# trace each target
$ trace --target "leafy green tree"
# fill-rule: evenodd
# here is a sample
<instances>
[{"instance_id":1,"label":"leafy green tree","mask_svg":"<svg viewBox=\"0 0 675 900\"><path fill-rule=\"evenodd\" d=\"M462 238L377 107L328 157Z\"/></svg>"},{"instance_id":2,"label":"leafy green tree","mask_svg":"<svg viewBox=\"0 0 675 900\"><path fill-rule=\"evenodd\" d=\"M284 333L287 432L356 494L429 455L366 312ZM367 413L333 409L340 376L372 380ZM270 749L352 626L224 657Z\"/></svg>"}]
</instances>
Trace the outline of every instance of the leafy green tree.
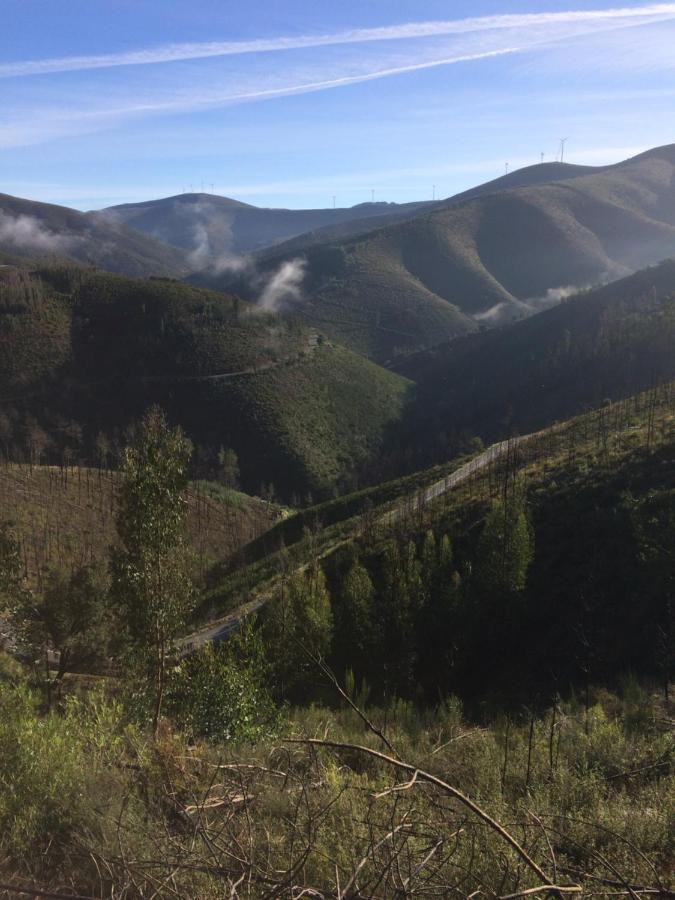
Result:
<instances>
[{"instance_id":1,"label":"leafy green tree","mask_svg":"<svg viewBox=\"0 0 675 900\"><path fill-rule=\"evenodd\" d=\"M217 454L218 466L218 480L227 487L236 488L239 486L240 469L237 454L233 449L221 447Z\"/></svg>"},{"instance_id":2,"label":"leafy green tree","mask_svg":"<svg viewBox=\"0 0 675 900\"><path fill-rule=\"evenodd\" d=\"M377 645L379 629L375 614L374 587L368 571L356 557L348 570L341 585L339 605L336 610L336 622L335 649L341 666L355 668L362 675L369 671L372 665L372 653Z\"/></svg>"},{"instance_id":3,"label":"leafy green tree","mask_svg":"<svg viewBox=\"0 0 675 900\"><path fill-rule=\"evenodd\" d=\"M418 613L423 603L424 593L420 564L417 558L415 545L411 540L401 549L395 541L390 541L385 549L382 567L382 588L378 597L378 614L383 624L384 638L383 647L384 657L382 661L387 672L386 685L396 691L408 692L414 685L414 672L416 660L417 640L416 630Z\"/></svg>"},{"instance_id":4,"label":"leafy green tree","mask_svg":"<svg viewBox=\"0 0 675 900\"><path fill-rule=\"evenodd\" d=\"M184 537L187 503L185 495L187 484L187 467L191 451L190 443L179 428L170 428L161 410L153 406L143 419L134 444L124 452L117 524L119 543L111 555L112 590L133 647L146 663L152 676L154 697L153 727L156 732L161 713L167 673L173 642L184 626L193 604L194 595Z\"/></svg>"},{"instance_id":5,"label":"leafy green tree","mask_svg":"<svg viewBox=\"0 0 675 900\"><path fill-rule=\"evenodd\" d=\"M500 595L521 592L525 587L528 573L534 554L534 540L523 497L515 492L506 503L500 502L495 504L486 518L482 533L478 543L475 569L479 586L485 593Z\"/></svg>"},{"instance_id":6,"label":"leafy green tree","mask_svg":"<svg viewBox=\"0 0 675 900\"><path fill-rule=\"evenodd\" d=\"M182 729L191 737L203 736L217 739L254 741L259 739L274 726L277 714L268 687L269 667L261 634L250 624L245 624L241 631L225 643L217 645L208 644L181 662L172 673L167 692L167 708Z\"/></svg>"},{"instance_id":7,"label":"leafy green tree","mask_svg":"<svg viewBox=\"0 0 675 900\"><path fill-rule=\"evenodd\" d=\"M46 673L48 697L53 687L50 666L56 664L55 683L57 687L67 672L84 666L90 670L99 666L108 654L112 631L107 600L107 587L99 572L92 566L82 566L70 573L54 570L48 574L44 591L38 594L22 588L14 589L11 610L12 629L23 649L33 661L44 660Z\"/></svg>"},{"instance_id":8,"label":"leafy green tree","mask_svg":"<svg viewBox=\"0 0 675 900\"><path fill-rule=\"evenodd\" d=\"M439 694L445 694L450 688L450 681L455 662L458 639L458 610L462 580L453 565L453 549L449 536L445 533L437 543L433 532L429 531L425 537L422 550L422 578L424 586L424 605L418 613L418 646L417 677L430 698L437 699Z\"/></svg>"},{"instance_id":9,"label":"leafy green tree","mask_svg":"<svg viewBox=\"0 0 675 900\"><path fill-rule=\"evenodd\" d=\"M282 696L289 692L296 693L302 688L307 686L315 672L312 658L325 658L330 654L333 632L333 617L330 597L324 573L318 562L313 562L307 569L294 571L288 579L282 579L281 589L272 604L267 624L267 637L276 677L280 685Z\"/></svg>"},{"instance_id":10,"label":"leafy green tree","mask_svg":"<svg viewBox=\"0 0 675 900\"><path fill-rule=\"evenodd\" d=\"M91 669L100 666L108 655L112 632L112 625L107 602L107 586L100 572L93 565L76 568L70 575L59 571L50 571L44 592L37 605L36 611L40 625L40 631L58 658L56 681L60 681L67 671L84 667Z\"/></svg>"}]
</instances>

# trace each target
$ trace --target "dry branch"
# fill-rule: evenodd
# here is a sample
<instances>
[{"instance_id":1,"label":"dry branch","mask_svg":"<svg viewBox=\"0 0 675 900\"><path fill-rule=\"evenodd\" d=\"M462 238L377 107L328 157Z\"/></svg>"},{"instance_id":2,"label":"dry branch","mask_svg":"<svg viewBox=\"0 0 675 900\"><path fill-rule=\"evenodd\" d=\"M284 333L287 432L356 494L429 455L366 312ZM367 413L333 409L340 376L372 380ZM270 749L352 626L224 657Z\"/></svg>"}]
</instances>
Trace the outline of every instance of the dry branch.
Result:
<instances>
[{"instance_id":1,"label":"dry branch","mask_svg":"<svg viewBox=\"0 0 675 900\"><path fill-rule=\"evenodd\" d=\"M288 739L287 743L296 743L307 744L314 746L323 746L332 749L354 751L370 755L390 765L416 775L418 779L432 784L449 794L470 810L502 838L517 854L521 859L537 876L544 885L551 889L549 893L558 891L552 881L518 841L498 822L473 801L456 788L434 775L407 763L365 746L311 738L301 738L299 739ZM568 891L581 891L580 886L569 886Z\"/></svg>"}]
</instances>

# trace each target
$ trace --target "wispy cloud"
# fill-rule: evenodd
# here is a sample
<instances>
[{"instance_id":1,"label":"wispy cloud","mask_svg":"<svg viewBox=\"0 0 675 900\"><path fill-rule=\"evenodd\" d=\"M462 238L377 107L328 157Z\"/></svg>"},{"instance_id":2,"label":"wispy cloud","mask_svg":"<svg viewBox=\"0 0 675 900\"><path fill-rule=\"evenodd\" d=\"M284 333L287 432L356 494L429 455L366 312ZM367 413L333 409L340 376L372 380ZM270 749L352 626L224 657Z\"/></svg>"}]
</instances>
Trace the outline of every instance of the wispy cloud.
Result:
<instances>
[{"instance_id":1,"label":"wispy cloud","mask_svg":"<svg viewBox=\"0 0 675 900\"><path fill-rule=\"evenodd\" d=\"M48 109L43 115L31 116L30 122L9 124L0 131L0 149L38 143L76 132L86 133L131 117L153 114L191 112L232 105L323 91L438 67L502 56L518 52L520 47L505 47L500 49L468 54L463 54L404 65L336 77L281 84L275 87L256 87L250 90L238 91L214 89L206 90L200 85L197 91L183 91L168 98L164 96L150 97L119 105L112 104L90 109Z\"/></svg>"},{"instance_id":2,"label":"wispy cloud","mask_svg":"<svg viewBox=\"0 0 675 900\"><path fill-rule=\"evenodd\" d=\"M574 41L621 30L633 34L645 29L635 27L675 20L675 2L608 9L492 16L352 30L337 33L240 42L183 44L128 53L0 64L0 77L97 69L111 69L79 79L16 80L10 102L0 112L0 151L106 130L145 117L204 112L218 108L330 90L465 63L474 63L554 47L569 48ZM153 71L130 69L123 74L113 67L190 60L203 60L190 65ZM622 70L649 54L649 41L631 45L630 59L620 53ZM323 50L286 57L282 66L278 57L264 55L273 51L312 48ZM574 68L577 53L572 63L567 56L564 61L567 73ZM236 54L260 54L254 58L235 60ZM367 49L346 46L371 42ZM207 56L233 59L206 61Z\"/></svg>"},{"instance_id":3,"label":"wispy cloud","mask_svg":"<svg viewBox=\"0 0 675 900\"><path fill-rule=\"evenodd\" d=\"M462 19L406 23L392 26L348 30L334 33L237 41L177 43L156 47L110 54L53 58L12 62L0 64L0 78L48 74L126 66L146 65L244 54L276 52L342 45L448 36L490 31L547 27L554 28L564 25L601 26L659 21L675 17L675 3L658 3L639 6L594 10L575 10L551 13L514 14L477 17Z\"/></svg>"}]
</instances>

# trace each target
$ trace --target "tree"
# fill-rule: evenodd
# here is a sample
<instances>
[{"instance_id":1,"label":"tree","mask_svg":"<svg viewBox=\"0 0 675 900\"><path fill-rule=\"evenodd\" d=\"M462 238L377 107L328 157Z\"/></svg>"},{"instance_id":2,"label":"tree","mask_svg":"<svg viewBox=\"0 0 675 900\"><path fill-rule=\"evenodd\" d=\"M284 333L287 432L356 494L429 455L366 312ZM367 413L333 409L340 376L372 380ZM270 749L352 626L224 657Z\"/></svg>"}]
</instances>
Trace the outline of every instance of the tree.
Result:
<instances>
[{"instance_id":1,"label":"tree","mask_svg":"<svg viewBox=\"0 0 675 900\"><path fill-rule=\"evenodd\" d=\"M261 634L249 623L245 623L241 631L224 643L216 645L209 643L182 661L171 675L167 697L167 706L181 728L192 737L203 736L219 739L256 741L274 724L276 713L268 688L268 666Z\"/></svg>"},{"instance_id":2,"label":"tree","mask_svg":"<svg viewBox=\"0 0 675 900\"><path fill-rule=\"evenodd\" d=\"M496 595L518 593L525 588L528 573L534 554L534 545L532 529L528 519L523 497L514 491L505 502L496 503L487 516L477 548L476 571L478 583L483 591Z\"/></svg>"},{"instance_id":3,"label":"tree","mask_svg":"<svg viewBox=\"0 0 675 900\"><path fill-rule=\"evenodd\" d=\"M218 462L218 480L227 487L238 488L240 473L238 458L236 453L233 449L225 448L221 446L217 456Z\"/></svg>"},{"instance_id":4,"label":"tree","mask_svg":"<svg viewBox=\"0 0 675 900\"><path fill-rule=\"evenodd\" d=\"M443 535L437 544L433 531L427 531L422 548L422 579L424 587L424 605L418 614L418 647L417 678L430 697L436 699L448 690L454 665L459 631L457 618L461 581L460 576L453 566L453 550L449 535Z\"/></svg>"},{"instance_id":5,"label":"tree","mask_svg":"<svg viewBox=\"0 0 675 900\"><path fill-rule=\"evenodd\" d=\"M10 608L12 630L23 649L33 660L44 659L48 696L53 685L50 672L51 662L57 662L54 684L58 685L68 671L85 666L91 667L100 664L107 656L111 633L106 598L107 589L99 573L92 566L81 566L69 574L54 569L48 574L45 589L41 595L20 587L13 589L13 601Z\"/></svg>"},{"instance_id":6,"label":"tree","mask_svg":"<svg viewBox=\"0 0 675 900\"><path fill-rule=\"evenodd\" d=\"M395 541L390 541L385 548L382 564L382 588L378 597L378 614L381 620L385 637L383 644L384 656L383 663L387 671L386 686L406 692L413 687L416 656L416 627L417 617L423 598L423 589L420 564L417 559L415 546L412 540L401 548Z\"/></svg>"},{"instance_id":7,"label":"tree","mask_svg":"<svg viewBox=\"0 0 675 900\"><path fill-rule=\"evenodd\" d=\"M306 569L293 572L288 579L282 578L281 589L272 604L267 625L267 640L276 675L281 687L282 695L289 691L296 691L302 686L306 686L315 668L311 658L326 658L330 652L333 632L333 619L330 596L327 589L325 575L319 563L314 561Z\"/></svg>"},{"instance_id":8,"label":"tree","mask_svg":"<svg viewBox=\"0 0 675 900\"><path fill-rule=\"evenodd\" d=\"M173 642L185 624L193 603L194 590L189 573L184 534L187 505L185 494L187 486L187 467L192 447L180 428L170 428L161 410L153 406L142 421L135 443L124 452L117 524L119 543L112 551L111 568L113 593L132 644L142 655L152 675L154 694L153 728L156 732L161 714L168 665Z\"/></svg>"},{"instance_id":9,"label":"tree","mask_svg":"<svg viewBox=\"0 0 675 900\"><path fill-rule=\"evenodd\" d=\"M19 545L12 533L9 523L0 523L0 599L10 604L21 587L23 571L21 560Z\"/></svg>"},{"instance_id":10,"label":"tree","mask_svg":"<svg viewBox=\"0 0 675 900\"><path fill-rule=\"evenodd\" d=\"M377 644L377 627L374 604L374 587L367 570L356 557L348 570L341 585L340 602L336 612L336 648L340 664L354 668L363 676L372 666L372 652Z\"/></svg>"},{"instance_id":11,"label":"tree","mask_svg":"<svg viewBox=\"0 0 675 900\"><path fill-rule=\"evenodd\" d=\"M83 566L76 569L69 575L57 570L49 573L44 592L36 607L41 630L50 647L58 655L57 682L61 680L67 671L86 666L90 669L99 665L107 657L111 634L109 611L107 603L107 586L99 571L94 566Z\"/></svg>"}]
</instances>

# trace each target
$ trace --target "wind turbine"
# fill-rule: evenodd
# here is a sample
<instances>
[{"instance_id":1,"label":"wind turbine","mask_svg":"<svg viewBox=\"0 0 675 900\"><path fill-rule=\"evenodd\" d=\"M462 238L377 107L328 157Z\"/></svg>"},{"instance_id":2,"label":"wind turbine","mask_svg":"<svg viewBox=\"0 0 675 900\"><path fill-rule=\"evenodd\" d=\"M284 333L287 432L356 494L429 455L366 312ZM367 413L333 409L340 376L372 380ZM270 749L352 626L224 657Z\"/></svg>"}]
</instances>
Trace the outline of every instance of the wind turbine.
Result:
<instances>
[{"instance_id":1,"label":"wind turbine","mask_svg":"<svg viewBox=\"0 0 675 900\"><path fill-rule=\"evenodd\" d=\"M560 162L563 163L564 161L564 155L565 145L569 138L565 137L560 140Z\"/></svg>"}]
</instances>

